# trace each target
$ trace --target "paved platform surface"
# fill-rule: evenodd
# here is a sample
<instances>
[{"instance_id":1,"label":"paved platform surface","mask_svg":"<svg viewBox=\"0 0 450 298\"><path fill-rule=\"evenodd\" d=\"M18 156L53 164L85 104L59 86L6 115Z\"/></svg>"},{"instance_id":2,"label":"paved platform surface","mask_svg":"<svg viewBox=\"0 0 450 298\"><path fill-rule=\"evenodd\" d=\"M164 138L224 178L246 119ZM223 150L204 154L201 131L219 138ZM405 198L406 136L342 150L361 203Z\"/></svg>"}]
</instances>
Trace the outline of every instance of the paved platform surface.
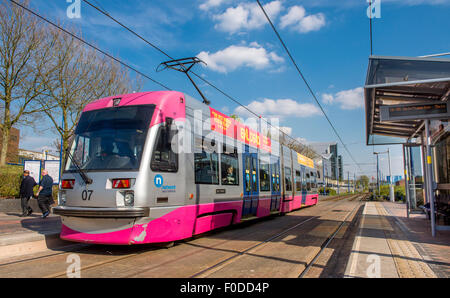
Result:
<instances>
[{"instance_id":1,"label":"paved platform surface","mask_svg":"<svg viewBox=\"0 0 450 298\"><path fill-rule=\"evenodd\" d=\"M450 277L450 232L439 231L435 237L431 236L430 222L426 218L424 214L411 214L410 218L407 218L404 204L385 202L366 202L364 208L353 244L352 251L345 272L345 277L359 277L404 278L423 278Z\"/></svg>"},{"instance_id":2,"label":"paved platform surface","mask_svg":"<svg viewBox=\"0 0 450 298\"><path fill-rule=\"evenodd\" d=\"M385 277L400 278L423 277L450 277L450 232L438 231L436 238L431 236L430 224L424 214L414 214L407 218L404 204L385 202L362 201L350 198L344 199L335 198L319 201L318 206L298 210L283 216L278 216L204 235L178 243L169 249L146 246L102 246L96 245L77 247L59 239L60 217L52 215L46 219L40 219L40 213L23 219L18 212L0 213L0 277L53 277L66 275L67 257L75 252L82 258L83 277L200 277L297 277L318 256L314 265L304 277ZM317 255L327 240L331 239L321 255ZM335 238L329 238L336 231ZM224 262L235 255L233 260ZM282 232L278 238L272 238ZM342 224L342 229L335 230Z\"/></svg>"},{"instance_id":3,"label":"paved platform surface","mask_svg":"<svg viewBox=\"0 0 450 298\"><path fill-rule=\"evenodd\" d=\"M61 244L61 240L59 240L59 235L61 228L60 216L51 215L44 219L41 217L41 213L34 213L28 217L20 217L20 212L8 212L6 213L0 212L0 259L17 256L29 253L33 253L38 251L42 251Z\"/></svg>"}]
</instances>

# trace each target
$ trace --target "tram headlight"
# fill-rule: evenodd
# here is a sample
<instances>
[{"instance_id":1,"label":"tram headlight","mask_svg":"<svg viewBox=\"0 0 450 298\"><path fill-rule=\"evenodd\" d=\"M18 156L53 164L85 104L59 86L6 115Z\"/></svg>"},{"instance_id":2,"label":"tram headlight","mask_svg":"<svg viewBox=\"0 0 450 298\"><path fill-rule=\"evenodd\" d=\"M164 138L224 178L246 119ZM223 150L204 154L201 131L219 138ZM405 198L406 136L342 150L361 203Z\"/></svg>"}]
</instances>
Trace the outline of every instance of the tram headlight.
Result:
<instances>
[{"instance_id":1,"label":"tram headlight","mask_svg":"<svg viewBox=\"0 0 450 298\"><path fill-rule=\"evenodd\" d=\"M124 201L126 206L134 206L134 193L132 192L126 192L124 197Z\"/></svg>"},{"instance_id":2,"label":"tram headlight","mask_svg":"<svg viewBox=\"0 0 450 298\"><path fill-rule=\"evenodd\" d=\"M66 205L66 191L60 191L59 194L59 205L64 206Z\"/></svg>"}]
</instances>

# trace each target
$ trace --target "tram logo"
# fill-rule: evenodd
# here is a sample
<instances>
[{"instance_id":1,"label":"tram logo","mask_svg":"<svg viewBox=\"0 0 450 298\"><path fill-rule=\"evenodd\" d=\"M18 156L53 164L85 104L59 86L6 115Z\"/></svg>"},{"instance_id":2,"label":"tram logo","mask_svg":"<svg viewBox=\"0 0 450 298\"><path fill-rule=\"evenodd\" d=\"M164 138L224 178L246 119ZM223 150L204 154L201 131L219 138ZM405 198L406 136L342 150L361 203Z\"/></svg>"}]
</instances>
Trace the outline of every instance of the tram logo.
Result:
<instances>
[{"instance_id":1,"label":"tram logo","mask_svg":"<svg viewBox=\"0 0 450 298\"><path fill-rule=\"evenodd\" d=\"M158 188L162 187L163 183L163 179L162 175L159 174L155 176L154 181L155 186Z\"/></svg>"},{"instance_id":2,"label":"tram logo","mask_svg":"<svg viewBox=\"0 0 450 298\"><path fill-rule=\"evenodd\" d=\"M164 181L162 175L159 174L154 177L154 183L156 187L161 189L163 193L164 192L175 192L176 190L176 186L174 185L164 185Z\"/></svg>"}]
</instances>

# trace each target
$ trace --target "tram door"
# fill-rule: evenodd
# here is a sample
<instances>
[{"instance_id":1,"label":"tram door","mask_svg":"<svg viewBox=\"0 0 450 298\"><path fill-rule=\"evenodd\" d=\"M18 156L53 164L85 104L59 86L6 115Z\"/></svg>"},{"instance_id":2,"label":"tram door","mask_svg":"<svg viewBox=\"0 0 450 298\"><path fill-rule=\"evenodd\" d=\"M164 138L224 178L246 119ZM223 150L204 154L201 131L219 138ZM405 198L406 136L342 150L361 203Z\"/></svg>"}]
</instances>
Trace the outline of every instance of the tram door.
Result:
<instances>
[{"instance_id":1,"label":"tram door","mask_svg":"<svg viewBox=\"0 0 450 298\"><path fill-rule=\"evenodd\" d=\"M281 200L280 179L280 164L279 159L275 159L277 160L272 160L271 165L271 177L272 193L271 206L270 211L279 210Z\"/></svg>"},{"instance_id":2,"label":"tram door","mask_svg":"<svg viewBox=\"0 0 450 298\"><path fill-rule=\"evenodd\" d=\"M242 216L250 216L254 215L256 216L258 204L259 195L258 188L258 179L257 172L258 174L257 161L257 153L249 153L249 147L245 145L245 151L242 156L243 156L244 194L244 198L243 211Z\"/></svg>"},{"instance_id":3,"label":"tram door","mask_svg":"<svg viewBox=\"0 0 450 298\"><path fill-rule=\"evenodd\" d=\"M303 206L306 204L306 200L308 192L307 185L308 182L306 174L307 171L305 167L303 165L301 166L302 184L302 190L301 194L302 196L301 202L301 206Z\"/></svg>"}]
</instances>

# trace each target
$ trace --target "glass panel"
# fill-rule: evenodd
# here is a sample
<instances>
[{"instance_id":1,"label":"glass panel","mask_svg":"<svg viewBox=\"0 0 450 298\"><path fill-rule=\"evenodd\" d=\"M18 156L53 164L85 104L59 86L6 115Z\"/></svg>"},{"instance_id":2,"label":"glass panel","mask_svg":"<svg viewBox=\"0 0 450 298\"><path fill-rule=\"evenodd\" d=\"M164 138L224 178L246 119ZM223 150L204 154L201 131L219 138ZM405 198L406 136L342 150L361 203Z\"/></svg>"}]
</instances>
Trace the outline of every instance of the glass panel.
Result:
<instances>
[{"instance_id":1,"label":"glass panel","mask_svg":"<svg viewBox=\"0 0 450 298\"><path fill-rule=\"evenodd\" d=\"M405 77L410 81L450 78L450 60L441 58L437 59L419 59L389 58L370 58L370 72L367 78L367 85L401 82L405 82Z\"/></svg>"},{"instance_id":2,"label":"glass panel","mask_svg":"<svg viewBox=\"0 0 450 298\"><path fill-rule=\"evenodd\" d=\"M251 158L250 156L246 156L245 159L245 175L244 179L245 187L246 192L250 192L252 191L251 176Z\"/></svg>"},{"instance_id":3,"label":"glass panel","mask_svg":"<svg viewBox=\"0 0 450 298\"><path fill-rule=\"evenodd\" d=\"M406 152L405 157L406 155L407 162L409 185L409 190L411 209L417 209L417 207L424 204L424 195L425 191L424 186L424 179L422 167L422 156L421 147L417 146L412 147L405 147Z\"/></svg>"},{"instance_id":4,"label":"glass panel","mask_svg":"<svg viewBox=\"0 0 450 298\"><path fill-rule=\"evenodd\" d=\"M307 191L311 191L311 181L310 174L308 171L306 174L306 189Z\"/></svg>"},{"instance_id":5,"label":"glass panel","mask_svg":"<svg viewBox=\"0 0 450 298\"><path fill-rule=\"evenodd\" d=\"M167 130L163 126L159 130L158 135L155 146L151 163L151 170L159 172L177 172L178 168L178 155L172 149L172 143L170 142ZM173 138L176 140L176 137Z\"/></svg>"},{"instance_id":6,"label":"glass panel","mask_svg":"<svg viewBox=\"0 0 450 298\"><path fill-rule=\"evenodd\" d=\"M253 158L251 159L252 163L252 172L251 170L252 178L252 184L253 192L258 191L257 180L256 164L257 162L256 158Z\"/></svg>"},{"instance_id":7,"label":"glass panel","mask_svg":"<svg viewBox=\"0 0 450 298\"><path fill-rule=\"evenodd\" d=\"M83 170L137 170L139 166L148 128L154 111L154 105L128 106L89 111L83 113L77 126L71 152L75 160ZM66 171L74 171L76 167L69 158L66 167Z\"/></svg>"},{"instance_id":8,"label":"glass panel","mask_svg":"<svg viewBox=\"0 0 450 298\"><path fill-rule=\"evenodd\" d=\"M436 143L435 148L435 160L439 162L439 164L436 168L437 172L437 183L442 184L450 184L450 136L445 137L440 142Z\"/></svg>"},{"instance_id":9,"label":"glass panel","mask_svg":"<svg viewBox=\"0 0 450 298\"><path fill-rule=\"evenodd\" d=\"M296 191L301 191L302 185L301 173L300 171L296 171L296 176L295 180L296 186Z\"/></svg>"},{"instance_id":10,"label":"glass panel","mask_svg":"<svg viewBox=\"0 0 450 298\"><path fill-rule=\"evenodd\" d=\"M277 167L276 170L276 174L277 172L276 177L277 187L277 191L281 191L281 179L280 181L281 177L280 179L281 176L280 171L280 167Z\"/></svg>"},{"instance_id":11,"label":"glass panel","mask_svg":"<svg viewBox=\"0 0 450 298\"><path fill-rule=\"evenodd\" d=\"M276 164L271 164L272 170L272 189L274 192L278 192L279 190L279 182L278 165Z\"/></svg>"},{"instance_id":12,"label":"glass panel","mask_svg":"<svg viewBox=\"0 0 450 298\"><path fill-rule=\"evenodd\" d=\"M259 173L260 179L260 191L270 191L270 179L269 164L264 162L260 161Z\"/></svg>"},{"instance_id":13,"label":"glass panel","mask_svg":"<svg viewBox=\"0 0 450 298\"><path fill-rule=\"evenodd\" d=\"M292 186L291 169L286 167L285 170L285 177L286 191L292 191Z\"/></svg>"},{"instance_id":14,"label":"glass panel","mask_svg":"<svg viewBox=\"0 0 450 298\"><path fill-rule=\"evenodd\" d=\"M230 151L234 153L225 153L221 154L221 158L222 184L225 185L239 185L239 167L237 151L236 149Z\"/></svg>"},{"instance_id":15,"label":"glass panel","mask_svg":"<svg viewBox=\"0 0 450 298\"><path fill-rule=\"evenodd\" d=\"M200 139L196 139L196 146L202 146L202 153L194 153L194 159L195 181L196 184L219 184L218 158L218 154L215 152L209 153L205 151L203 147L205 143Z\"/></svg>"}]
</instances>

